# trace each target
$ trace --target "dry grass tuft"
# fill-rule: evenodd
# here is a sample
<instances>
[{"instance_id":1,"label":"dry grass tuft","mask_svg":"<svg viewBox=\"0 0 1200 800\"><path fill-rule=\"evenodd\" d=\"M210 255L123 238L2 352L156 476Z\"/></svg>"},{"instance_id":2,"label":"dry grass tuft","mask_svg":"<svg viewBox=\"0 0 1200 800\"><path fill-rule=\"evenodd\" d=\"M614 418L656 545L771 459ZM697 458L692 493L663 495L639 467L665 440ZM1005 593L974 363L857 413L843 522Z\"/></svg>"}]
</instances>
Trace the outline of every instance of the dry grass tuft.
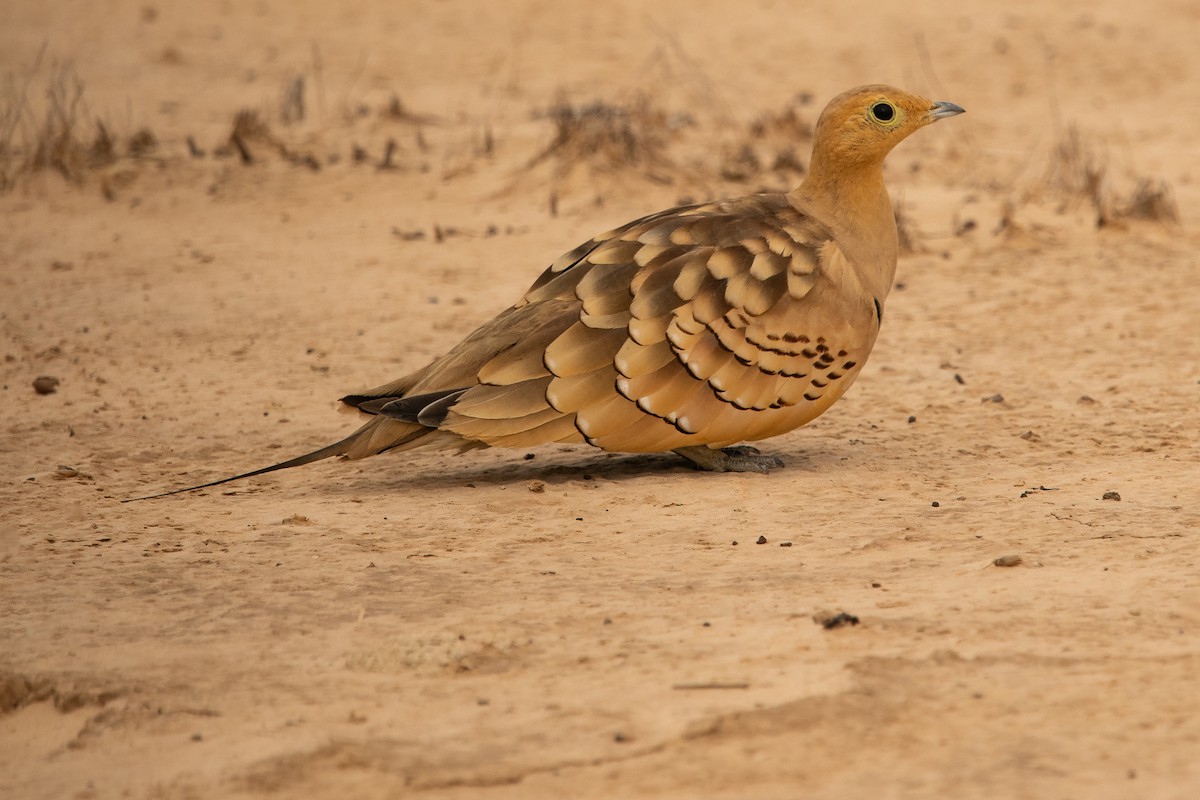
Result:
<instances>
[{"instance_id":1,"label":"dry grass tuft","mask_svg":"<svg viewBox=\"0 0 1200 800\"><path fill-rule=\"evenodd\" d=\"M247 141L261 140L266 141L274 141L270 126L263 118L258 111L251 109L242 109L235 114L229 140L240 139Z\"/></svg>"},{"instance_id":2,"label":"dry grass tuft","mask_svg":"<svg viewBox=\"0 0 1200 800\"><path fill-rule=\"evenodd\" d=\"M84 84L70 64L55 65L47 80L39 114L30 98L30 90L42 58L39 53L38 62L26 80L19 84L13 76L7 76L0 100L0 189L9 188L20 174L48 170L56 171L71 182L80 183L88 166L110 164L115 150L111 135L103 124L97 122L95 136L89 142L84 132L87 113L83 100Z\"/></svg>"},{"instance_id":3,"label":"dry grass tuft","mask_svg":"<svg viewBox=\"0 0 1200 800\"><path fill-rule=\"evenodd\" d=\"M1104 192L1107 169L1103 159L1097 156L1091 148L1085 145L1076 125L1070 124L1062 139L1054 145L1043 181L1043 186L1069 197L1083 197L1091 199L1093 203L1099 203Z\"/></svg>"},{"instance_id":4,"label":"dry grass tuft","mask_svg":"<svg viewBox=\"0 0 1200 800\"><path fill-rule=\"evenodd\" d=\"M717 169L718 176L721 180L742 183L752 183L761 188L769 187L782 190L793 188L797 181L806 171L800 152L813 137L813 128L799 107L806 100L798 100L779 112L767 112L754 119L738 139L724 147Z\"/></svg>"},{"instance_id":5,"label":"dry grass tuft","mask_svg":"<svg viewBox=\"0 0 1200 800\"><path fill-rule=\"evenodd\" d=\"M555 193L569 193L568 178L583 170L588 177L636 175L656 185L698 188L704 195L722 191L722 184L742 184L736 188L723 187L733 192L792 189L806 170L801 156L814 131L802 107L808 98L799 98L780 111L761 114L748 124L739 125L706 116L701 121L688 113L670 113L664 103L645 93L637 93L626 103L596 102L578 106L562 100L540 116L553 122L554 138L525 165L525 174L548 165Z\"/></svg>"},{"instance_id":6,"label":"dry grass tuft","mask_svg":"<svg viewBox=\"0 0 1200 800\"><path fill-rule=\"evenodd\" d=\"M82 117L86 111L83 102L84 84L70 65L61 65L53 71L47 87L44 113L25 159L25 168L31 171L49 169L57 171L72 182L81 182L90 152L94 149L103 154L107 148L107 132L102 127L98 134L95 148L90 148L81 135Z\"/></svg>"},{"instance_id":7,"label":"dry grass tuft","mask_svg":"<svg viewBox=\"0 0 1200 800\"><path fill-rule=\"evenodd\" d=\"M91 115L84 100L85 84L70 63L55 64L49 71L41 98L31 97L31 91L40 71L44 54L40 53L28 76L21 83L9 74L0 88L0 192L10 189L21 176L46 171L56 172L71 183L82 185L90 172L105 169L117 163L123 156L119 139L103 121ZM126 141L124 155L135 158L145 157L155 149L158 142L151 131L143 128Z\"/></svg>"},{"instance_id":8,"label":"dry grass tuft","mask_svg":"<svg viewBox=\"0 0 1200 800\"><path fill-rule=\"evenodd\" d=\"M150 155L156 151L158 146L158 141L156 136L147 128L142 128L135 132L129 139L127 145L127 152L130 157L135 158L142 158Z\"/></svg>"},{"instance_id":9,"label":"dry grass tuft","mask_svg":"<svg viewBox=\"0 0 1200 800\"><path fill-rule=\"evenodd\" d=\"M814 128L800 109L809 102L808 95L803 95L779 113L768 112L761 115L752 122L749 129L751 137L757 139L782 139L792 143L809 141L813 138Z\"/></svg>"},{"instance_id":10,"label":"dry grass tuft","mask_svg":"<svg viewBox=\"0 0 1200 800\"><path fill-rule=\"evenodd\" d=\"M293 165L306 167L314 172L320 170L321 164L312 153L296 151L288 147L286 143L275 134L270 125L257 110L243 109L235 114L229 136L226 144L214 150L214 155L224 157L236 152L243 164L248 165L256 163L259 159L258 154L264 149L278 153L282 158Z\"/></svg>"},{"instance_id":11,"label":"dry grass tuft","mask_svg":"<svg viewBox=\"0 0 1200 800\"><path fill-rule=\"evenodd\" d=\"M559 213L560 201L603 204L607 195L618 186L627 194L632 181L657 187L678 186L687 182L692 172L683 168L671 150L684 130L696 124L688 114L672 114L652 95L633 91L625 102L599 101L578 105L561 98L548 109L533 113L534 120L547 120L551 125L552 137L517 169L499 194L548 190L547 208L552 217ZM482 156L494 161L486 146L482 152L476 146L471 163L478 162ZM457 168L453 174L463 174L471 168ZM489 126L485 143L492 139Z\"/></svg>"},{"instance_id":12,"label":"dry grass tuft","mask_svg":"<svg viewBox=\"0 0 1200 800\"><path fill-rule=\"evenodd\" d=\"M617 106L599 101L577 107L562 99L543 115L554 125L554 139L525 166L527 170L546 163L552 164L555 175L561 178L583 164L594 172L613 173L633 170L656 183L669 184L674 179L670 173L674 163L666 151L670 142L681 128L691 124L690 119L674 118L642 94L629 104Z\"/></svg>"},{"instance_id":13,"label":"dry grass tuft","mask_svg":"<svg viewBox=\"0 0 1200 800\"><path fill-rule=\"evenodd\" d=\"M1116 183L1108 159L1083 141L1076 125L1067 126L1066 135L1055 145L1041 186L1062 199L1061 212L1082 201L1090 204L1094 213L1096 227L1119 227L1129 220L1153 221L1165 224L1178 224L1178 209L1169 185L1162 181L1141 177L1136 178L1134 187L1126 194L1113 187Z\"/></svg>"},{"instance_id":14,"label":"dry grass tuft","mask_svg":"<svg viewBox=\"0 0 1200 800\"><path fill-rule=\"evenodd\" d=\"M1171 188L1166 182L1143 178L1139 180L1131 195L1116 209L1116 218L1152 221L1172 225L1178 225L1180 221L1178 208Z\"/></svg>"}]
</instances>

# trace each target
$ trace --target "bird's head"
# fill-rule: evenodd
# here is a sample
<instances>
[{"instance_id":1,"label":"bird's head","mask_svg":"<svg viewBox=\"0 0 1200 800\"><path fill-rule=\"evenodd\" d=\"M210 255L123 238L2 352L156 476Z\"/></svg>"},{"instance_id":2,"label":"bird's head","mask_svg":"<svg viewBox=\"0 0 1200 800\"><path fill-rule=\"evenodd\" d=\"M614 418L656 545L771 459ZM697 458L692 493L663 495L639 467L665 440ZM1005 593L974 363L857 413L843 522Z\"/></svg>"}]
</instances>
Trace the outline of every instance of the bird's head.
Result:
<instances>
[{"instance_id":1,"label":"bird's head","mask_svg":"<svg viewBox=\"0 0 1200 800\"><path fill-rule=\"evenodd\" d=\"M827 160L826 166L850 167L854 165L879 164L893 147L913 132L939 119L963 113L964 109L952 103L934 101L885 85L868 85L849 90L831 100L822 113L816 127L813 160Z\"/></svg>"}]
</instances>

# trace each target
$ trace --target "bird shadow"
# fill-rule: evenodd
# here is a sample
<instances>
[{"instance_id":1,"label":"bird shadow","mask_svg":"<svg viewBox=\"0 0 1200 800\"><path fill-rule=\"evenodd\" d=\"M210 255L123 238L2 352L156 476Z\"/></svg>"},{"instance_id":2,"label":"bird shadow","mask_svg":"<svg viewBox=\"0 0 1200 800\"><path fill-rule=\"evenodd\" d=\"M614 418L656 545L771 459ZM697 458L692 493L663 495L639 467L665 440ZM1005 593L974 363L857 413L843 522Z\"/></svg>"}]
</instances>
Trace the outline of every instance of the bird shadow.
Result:
<instances>
[{"instance_id":1,"label":"bird shadow","mask_svg":"<svg viewBox=\"0 0 1200 800\"><path fill-rule=\"evenodd\" d=\"M320 487L321 492L331 495L360 496L364 493L393 491L411 495L485 486L508 487L539 481L550 487L578 482L603 482L623 484L667 477L689 480L716 480L738 476L738 473L706 473L676 454L619 454L575 452L526 454L524 458L467 465L470 454L461 459L446 459L419 472L406 474L398 480L376 471L360 473L355 480ZM742 473L751 478L764 478L798 472L805 473L830 468L846 456L836 447L807 452L795 451L779 453L786 464L766 476Z\"/></svg>"},{"instance_id":2,"label":"bird shadow","mask_svg":"<svg viewBox=\"0 0 1200 800\"><path fill-rule=\"evenodd\" d=\"M439 468L423 470L418 474L406 474L398 481L377 474L363 475L364 482L375 488L391 488L407 491L442 491L471 485L512 486L538 480L550 485L581 481L603 480L618 483L674 474L685 475L696 473L696 469L681 458L672 454L629 454L596 456L592 454L581 453L574 457L555 454L552 459L522 458L507 462L464 466L463 459L447 460ZM354 487L344 486L332 487L334 493L351 493L368 487L362 485Z\"/></svg>"},{"instance_id":3,"label":"bird shadow","mask_svg":"<svg viewBox=\"0 0 1200 800\"><path fill-rule=\"evenodd\" d=\"M850 455L835 442L825 442L812 450L767 448L766 452L779 453L785 465L766 476L749 473L706 473L674 453L650 454L607 453L575 449L529 452L521 456L500 451L482 451L455 457L432 453L406 458L395 458L388 469L387 455L364 462L352 473L343 462L326 462L323 475L312 471L302 496L311 499L313 495L360 500L365 496L393 494L416 498L469 488L494 487L501 488L540 482L548 488L586 482L620 485L669 477L673 480L722 480L743 475L752 479L833 470ZM275 476L265 479L251 476L226 486L206 488L178 494L179 500L197 496L252 497L291 491Z\"/></svg>"}]
</instances>

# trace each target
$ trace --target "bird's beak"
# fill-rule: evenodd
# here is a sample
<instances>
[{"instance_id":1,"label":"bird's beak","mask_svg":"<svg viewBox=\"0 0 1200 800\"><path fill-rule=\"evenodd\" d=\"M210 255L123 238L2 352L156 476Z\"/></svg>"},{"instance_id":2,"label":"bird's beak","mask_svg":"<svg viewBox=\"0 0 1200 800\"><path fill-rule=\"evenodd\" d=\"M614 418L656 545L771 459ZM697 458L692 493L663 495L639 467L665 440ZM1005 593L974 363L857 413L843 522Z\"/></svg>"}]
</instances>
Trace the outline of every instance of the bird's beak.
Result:
<instances>
[{"instance_id":1,"label":"bird's beak","mask_svg":"<svg viewBox=\"0 0 1200 800\"><path fill-rule=\"evenodd\" d=\"M925 117L927 121L932 122L944 118L964 113L965 109L953 103L942 101L934 103L932 107Z\"/></svg>"}]
</instances>

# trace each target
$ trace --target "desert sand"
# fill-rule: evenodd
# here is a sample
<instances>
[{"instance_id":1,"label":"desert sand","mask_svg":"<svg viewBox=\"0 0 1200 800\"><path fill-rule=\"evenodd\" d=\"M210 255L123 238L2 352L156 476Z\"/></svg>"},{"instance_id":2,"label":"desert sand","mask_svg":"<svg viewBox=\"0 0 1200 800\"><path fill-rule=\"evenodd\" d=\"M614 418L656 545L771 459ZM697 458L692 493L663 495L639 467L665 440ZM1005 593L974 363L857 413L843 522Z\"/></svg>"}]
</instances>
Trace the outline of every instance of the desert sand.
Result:
<instances>
[{"instance_id":1,"label":"desert sand","mask_svg":"<svg viewBox=\"0 0 1200 800\"><path fill-rule=\"evenodd\" d=\"M1197 150L1200 6L1184 0L789 4L782 2L224 2L0 0L0 386L0 796L7 798L998 798L1192 798L1200 794L1200 265L1200 154ZM403 454L316 465L154 501L120 501L256 468L339 439L359 423L334 412L335 398L416 369L512 302L559 253L624 221L680 202L791 188L801 179L816 114L844 88L888 82L968 110L909 139L888 159L887 177L909 240L873 358L851 392L815 424L761 445L787 463L769 476L697 473L675 457L607 454L584 447Z\"/></svg>"}]
</instances>

